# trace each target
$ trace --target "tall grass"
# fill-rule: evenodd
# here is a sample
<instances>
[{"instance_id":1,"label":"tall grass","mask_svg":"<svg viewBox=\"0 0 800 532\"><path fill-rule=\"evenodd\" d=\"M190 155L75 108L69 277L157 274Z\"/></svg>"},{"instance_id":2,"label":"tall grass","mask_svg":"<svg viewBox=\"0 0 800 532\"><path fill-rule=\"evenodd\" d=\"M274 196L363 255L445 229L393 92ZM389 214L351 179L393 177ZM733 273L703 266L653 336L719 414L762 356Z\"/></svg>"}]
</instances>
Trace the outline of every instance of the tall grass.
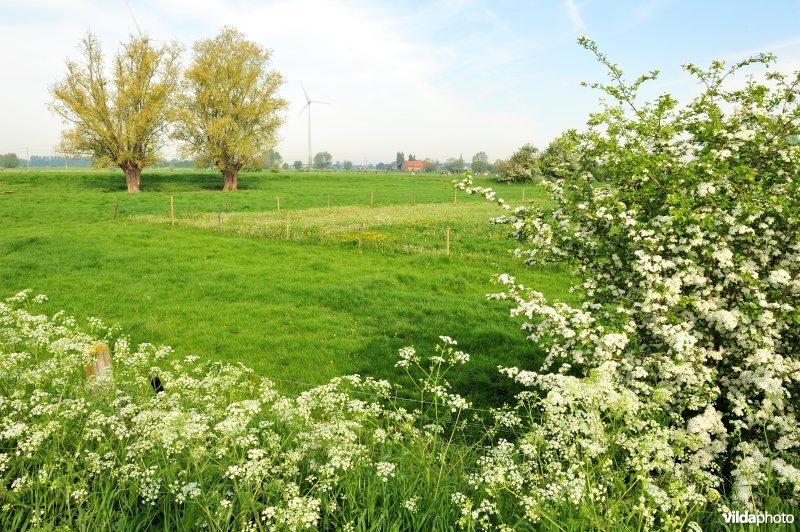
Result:
<instances>
[{"instance_id":1,"label":"tall grass","mask_svg":"<svg viewBox=\"0 0 800 532\"><path fill-rule=\"evenodd\" d=\"M130 529L157 528L185 530L278 529L422 530L447 528L460 517L451 497L475 463L478 447L491 441L493 428L476 433L467 403L446 391L445 372L463 357L448 345L439 349L428 365L411 368L417 393L405 396L388 382L354 376L339 378L294 397L279 394L272 383L243 366L200 362L193 356L167 361L171 349L144 344L132 348L124 337L111 340L112 372L100 377L85 376L83 367L93 365L96 351L105 349L110 336L82 333L74 320L58 316L52 319L30 312L30 301L23 292L0 306L0 525L3 530L35 528ZM164 391L155 394L153 378L157 376ZM92 321L95 331L103 329L99 321Z\"/></svg>"}]
</instances>

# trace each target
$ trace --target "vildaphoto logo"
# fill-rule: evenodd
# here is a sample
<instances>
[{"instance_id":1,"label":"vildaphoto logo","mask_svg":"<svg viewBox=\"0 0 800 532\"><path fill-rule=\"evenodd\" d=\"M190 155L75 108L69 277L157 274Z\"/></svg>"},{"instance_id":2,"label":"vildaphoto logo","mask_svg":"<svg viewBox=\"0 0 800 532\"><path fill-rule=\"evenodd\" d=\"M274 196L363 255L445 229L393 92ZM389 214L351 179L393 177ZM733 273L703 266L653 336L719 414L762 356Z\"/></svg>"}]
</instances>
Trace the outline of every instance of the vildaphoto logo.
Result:
<instances>
[{"instance_id":1,"label":"vildaphoto logo","mask_svg":"<svg viewBox=\"0 0 800 532\"><path fill-rule=\"evenodd\" d=\"M743 512L735 511L723 515L725 523L730 524L793 524L795 521L795 516L792 514L772 514L764 512L752 512L747 511Z\"/></svg>"}]
</instances>

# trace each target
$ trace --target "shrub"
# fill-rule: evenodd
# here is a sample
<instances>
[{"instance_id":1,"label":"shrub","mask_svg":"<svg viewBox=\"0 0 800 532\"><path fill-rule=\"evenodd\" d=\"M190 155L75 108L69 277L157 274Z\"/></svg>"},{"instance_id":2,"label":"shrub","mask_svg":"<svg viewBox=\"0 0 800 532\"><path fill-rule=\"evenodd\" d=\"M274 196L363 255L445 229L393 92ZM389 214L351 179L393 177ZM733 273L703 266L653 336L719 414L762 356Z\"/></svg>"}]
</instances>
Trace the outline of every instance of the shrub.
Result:
<instances>
[{"instance_id":1,"label":"shrub","mask_svg":"<svg viewBox=\"0 0 800 532\"><path fill-rule=\"evenodd\" d=\"M505 273L497 278L505 290L490 297L513 302L512 315L526 318L522 328L547 352L546 364L536 372L504 367L501 371L532 390L519 397L529 430L502 459L520 462L521 475L514 480L483 482L485 493L511 492L534 516L568 502L601 519L626 507L651 525L682 529L693 512L709 507L725 513L732 509L795 510L800 502L800 420L797 412L800 377L800 197L796 177L800 172L800 148L797 144L800 75L786 76L769 68L774 58L764 54L729 66L716 60L707 71L690 64L683 67L700 81L705 90L684 107L666 93L650 104L638 101L637 91L656 71L627 84L619 70L586 38L579 41L608 68L612 83L592 85L611 97L601 112L591 116L586 133L570 132L580 163L557 166L544 183L556 205L551 210L528 206L512 208L490 189L473 186L469 175L458 187L496 201L510 213L494 222L510 224L520 245L514 252L529 264L555 260L570 264L584 281L575 288L584 302L577 308L549 301ZM767 68L762 82L753 77L729 88L724 82L750 65ZM602 165L602 182L592 171Z\"/></svg>"},{"instance_id":2,"label":"shrub","mask_svg":"<svg viewBox=\"0 0 800 532\"><path fill-rule=\"evenodd\" d=\"M539 150L530 144L525 144L520 148L506 161L496 170L498 177L498 181L505 182L525 183L537 181L540 177L541 172L539 159L540 155Z\"/></svg>"}]
</instances>

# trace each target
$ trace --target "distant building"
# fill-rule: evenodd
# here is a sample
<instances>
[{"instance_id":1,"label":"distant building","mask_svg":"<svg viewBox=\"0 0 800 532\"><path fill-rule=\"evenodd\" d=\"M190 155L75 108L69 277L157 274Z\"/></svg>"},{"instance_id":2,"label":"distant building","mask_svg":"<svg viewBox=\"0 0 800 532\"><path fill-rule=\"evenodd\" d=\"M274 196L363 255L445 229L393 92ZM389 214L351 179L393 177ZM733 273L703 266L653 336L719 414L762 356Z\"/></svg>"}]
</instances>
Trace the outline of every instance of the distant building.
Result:
<instances>
[{"instance_id":1,"label":"distant building","mask_svg":"<svg viewBox=\"0 0 800 532\"><path fill-rule=\"evenodd\" d=\"M409 160L404 162L400 170L406 171L413 172L420 172L424 171L424 161L413 160Z\"/></svg>"}]
</instances>

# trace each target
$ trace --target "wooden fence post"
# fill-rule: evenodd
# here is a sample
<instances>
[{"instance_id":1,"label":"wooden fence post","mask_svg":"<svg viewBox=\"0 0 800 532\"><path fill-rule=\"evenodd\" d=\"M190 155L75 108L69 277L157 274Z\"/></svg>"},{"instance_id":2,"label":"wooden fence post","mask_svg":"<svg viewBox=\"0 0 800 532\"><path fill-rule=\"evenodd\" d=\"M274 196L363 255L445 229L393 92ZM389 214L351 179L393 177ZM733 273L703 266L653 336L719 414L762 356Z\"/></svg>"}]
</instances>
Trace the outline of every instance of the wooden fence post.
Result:
<instances>
[{"instance_id":1,"label":"wooden fence post","mask_svg":"<svg viewBox=\"0 0 800 532\"><path fill-rule=\"evenodd\" d=\"M90 347L87 351L87 355L94 355L94 361L84 365L84 370L87 378L90 377L100 377L111 371L112 367L108 346L105 344L101 344Z\"/></svg>"},{"instance_id":2,"label":"wooden fence post","mask_svg":"<svg viewBox=\"0 0 800 532\"><path fill-rule=\"evenodd\" d=\"M290 214L287 210L286 217L286 224L285 235L285 239L288 240L290 239Z\"/></svg>"},{"instance_id":3,"label":"wooden fence post","mask_svg":"<svg viewBox=\"0 0 800 532\"><path fill-rule=\"evenodd\" d=\"M118 216L119 204L118 200L115 205L114 212L114 220L117 220Z\"/></svg>"},{"instance_id":4,"label":"wooden fence post","mask_svg":"<svg viewBox=\"0 0 800 532\"><path fill-rule=\"evenodd\" d=\"M372 192L371 190L370 197L370 208L374 208L373 207L374 192Z\"/></svg>"},{"instance_id":5,"label":"wooden fence post","mask_svg":"<svg viewBox=\"0 0 800 532\"><path fill-rule=\"evenodd\" d=\"M364 226L362 222L359 227L358 240L358 250L359 254L362 254L362 234Z\"/></svg>"},{"instance_id":6,"label":"wooden fence post","mask_svg":"<svg viewBox=\"0 0 800 532\"><path fill-rule=\"evenodd\" d=\"M416 193L414 192L413 194L412 205L416 205Z\"/></svg>"},{"instance_id":7,"label":"wooden fence post","mask_svg":"<svg viewBox=\"0 0 800 532\"><path fill-rule=\"evenodd\" d=\"M525 188L523 188L522 191L522 200L524 203L525 199Z\"/></svg>"},{"instance_id":8,"label":"wooden fence post","mask_svg":"<svg viewBox=\"0 0 800 532\"><path fill-rule=\"evenodd\" d=\"M330 197L330 193L328 193L327 196L327 208L329 209L331 208Z\"/></svg>"},{"instance_id":9,"label":"wooden fence post","mask_svg":"<svg viewBox=\"0 0 800 532\"><path fill-rule=\"evenodd\" d=\"M446 230L446 256L449 256L450 252L450 236L451 230L449 226L448 226Z\"/></svg>"},{"instance_id":10,"label":"wooden fence post","mask_svg":"<svg viewBox=\"0 0 800 532\"><path fill-rule=\"evenodd\" d=\"M454 190L454 204L455 204L459 203L457 201L457 190Z\"/></svg>"}]
</instances>

